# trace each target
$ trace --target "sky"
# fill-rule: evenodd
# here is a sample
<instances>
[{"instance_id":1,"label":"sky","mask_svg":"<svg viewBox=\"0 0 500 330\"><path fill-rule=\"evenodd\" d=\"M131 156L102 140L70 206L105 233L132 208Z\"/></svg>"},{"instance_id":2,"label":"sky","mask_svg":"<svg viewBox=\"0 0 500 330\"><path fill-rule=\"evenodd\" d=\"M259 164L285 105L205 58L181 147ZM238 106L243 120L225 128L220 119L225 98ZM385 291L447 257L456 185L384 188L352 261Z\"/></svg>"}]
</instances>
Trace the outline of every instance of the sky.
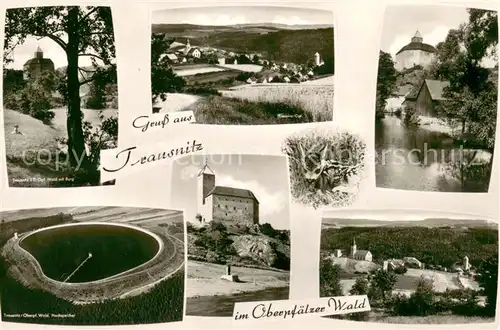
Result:
<instances>
[{"instance_id":1,"label":"sky","mask_svg":"<svg viewBox=\"0 0 500 330\"><path fill-rule=\"evenodd\" d=\"M236 188L247 189L253 192L259 202L260 224L269 223L276 229L286 230L290 229L290 211L288 170L285 156L235 155L208 155L208 163L215 175L216 186L224 186ZM197 211L197 176L204 164L205 158L200 154L186 157L174 162L172 173L172 190L171 205L177 209L183 209L186 221L194 222Z\"/></svg>"},{"instance_id":2,"label":"sky","mask_svg":"<svg viewBox=\"0 0 500 330\"><path fill-rule=\"evenodd\" d=\"M417 221L429 218L438 218L461 219L470 219L474 220L476 219L491 220L485 217L479 217L473 214L447 212L446 214L422 210L401 210L394 209L390 210L375 210L367 211L345 210L327 211L323 212L323 218L360 219L391 221Z\"/></svg>"},{"instance_id":3,"label":"sky","mask_svg":"<svg viewBox=\"0 0 500 330\"><path fill-rule=\"evenodd\" d=\"M243 24L266 23L274 23L292 25L333 24L333 12L324 10L282 7L267 7L250 6L218 7L187 8L164 10L154 12L152 16L152 24L186 24L209 25L226 25Z\"/></svg>"},{"instance_id":4,"label":"sky","mask_svg":"<svg viewBox=\"0 0 500 330\"><path fill-rule=\"evenodd\" d=\"M382 35L381 48L383 51L388 52L394 57L397 52L404 46L410 42L416 31L418 29L423 38L423 42L435 46L440 42L445 40L449 30L458 28L460 24L468 22L468 14L465 7L445 6L393 6L387 7L384 19L384 23ZM484 64L487 66L495 66L488 61Z\"/></svg>"}]
</instances>

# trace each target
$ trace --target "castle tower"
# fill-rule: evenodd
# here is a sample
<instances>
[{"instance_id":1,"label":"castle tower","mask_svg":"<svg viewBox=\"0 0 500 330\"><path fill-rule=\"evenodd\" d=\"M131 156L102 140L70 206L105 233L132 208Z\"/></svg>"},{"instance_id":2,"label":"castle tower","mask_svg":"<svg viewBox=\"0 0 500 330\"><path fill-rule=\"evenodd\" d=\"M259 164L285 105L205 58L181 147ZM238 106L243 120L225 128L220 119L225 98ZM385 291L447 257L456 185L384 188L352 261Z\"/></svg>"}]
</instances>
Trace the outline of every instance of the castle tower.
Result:
<instances>
[{"instance_id":1,"label":"castle tower","mask_svg":"<svg viewBox=\"0 0 500 330\"><path fill-rule=\"evenodd\" d=\"M321 58L319 53L317 51L314 55L315 65L318 66L321 64Z\"/></svg>"},{"instance_id":2,"label":"castle tower","mask_svg":"<svg viewBox=\"0 0 500 330\"><path fill-rule=\"evenodd\" d=\"M204 219L211 222L211 214L212 210L210 205L207 205L206 200L207 195L215 188L215 175L213 171L209 166L206 158L204 165L200 171L197 176L197 197L198 213L200 213Z\"/></svg>"},{"instance_id":3,"label":"castle tower","mask_svg":"<svg viewBox=\"0 0 500 330\"><path fill-rule=\"evenodd\" d=\"M464 256L463 261L463 270L466 271L470 269L469 259L468 256Z\"/></svg>"},{"instance_id":4,"label":"castle tower","mask_svg":"<svg viewBox=\"0 0 500 330\"><path fill-rule=\"evenodd\" d=\"M354 257L355 253L356 255L357 247L356 242L354 238L353 243L353 245L351 247L351 257Z\"/></svg>"},{"instance_id":5,"label":"castle tower","mask_svg":"<svg viewBox=\"0 0 500 330\"><path fill-rule=\"evenodd\" d=\"M40 59L44 58L43 57L43 52L39 46L38 46L36 51L34 55L35 55L35 58Z\"/></svg>"},{"instance_id":6,"label":"castle tower","mask_svg":"<svg viewBox=\"0 0 500 330\"><path fill-rule=\"evenodd\" d=\"M411 42L418 43L422 43L423 41L423 39L420 33L417 28L417 31L416 31L414 36L412 37Z\"/></svg>"}]
</instances>

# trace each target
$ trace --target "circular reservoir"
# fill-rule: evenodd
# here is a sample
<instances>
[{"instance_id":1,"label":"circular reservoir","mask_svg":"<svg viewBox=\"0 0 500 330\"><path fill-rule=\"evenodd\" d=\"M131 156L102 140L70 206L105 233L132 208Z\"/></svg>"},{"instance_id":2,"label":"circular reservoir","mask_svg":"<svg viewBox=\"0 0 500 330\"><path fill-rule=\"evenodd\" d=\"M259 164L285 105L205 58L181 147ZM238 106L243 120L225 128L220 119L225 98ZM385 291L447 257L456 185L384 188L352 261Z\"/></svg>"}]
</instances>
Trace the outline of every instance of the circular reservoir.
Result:
<instances>
[{"instance_id":1,"label":"circular reservoir","mask_svg":"<svg viewBox=\"0 0 500 330\"><path fill-rule=\"evenodd\" d=\"M46 276L54 280L69 283L82 283L100 280L124 272L141 265L155 257L160 247L159 243L154 236L142 231L127 226L103 224L77 224L73 225L57 226L33 232L20 241L19 245L36 258Z\"/></svg>"}]
</instances>

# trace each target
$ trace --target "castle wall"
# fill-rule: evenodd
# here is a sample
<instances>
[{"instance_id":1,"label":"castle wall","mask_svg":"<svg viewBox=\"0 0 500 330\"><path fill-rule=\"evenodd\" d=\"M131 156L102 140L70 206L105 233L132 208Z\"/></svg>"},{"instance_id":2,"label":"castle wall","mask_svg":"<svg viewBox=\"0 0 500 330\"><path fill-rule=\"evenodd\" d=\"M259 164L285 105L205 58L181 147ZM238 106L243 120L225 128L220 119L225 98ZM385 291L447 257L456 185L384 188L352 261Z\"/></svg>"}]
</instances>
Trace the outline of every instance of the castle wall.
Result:
<instances>
[{"instance_id":1,"label":"castle wall","mask_svg":"<svg viewBox=\"0 0 500 330\"><path fill-rule=\"evenodd\" d=\"M406 50L396 55L395 68L396 70L401 71L405 69L411 68L416 65L420 65L424 67L428 67L432 63L435 58L435 54L433 53L420 50Z\"/></svg>"},{"instance_id":2,"label":"castle wall","mask_svg":"<svg viewBox=\"0 0 500 330\"><path fill-rule=\"evenodd\" d=\"M255 208L255 204L253 199L249 198L233 197L217 195L213 195L213 218L225 222L236 222L248 226L258 222L258 208Z\"/></svg>"}]
</instances>

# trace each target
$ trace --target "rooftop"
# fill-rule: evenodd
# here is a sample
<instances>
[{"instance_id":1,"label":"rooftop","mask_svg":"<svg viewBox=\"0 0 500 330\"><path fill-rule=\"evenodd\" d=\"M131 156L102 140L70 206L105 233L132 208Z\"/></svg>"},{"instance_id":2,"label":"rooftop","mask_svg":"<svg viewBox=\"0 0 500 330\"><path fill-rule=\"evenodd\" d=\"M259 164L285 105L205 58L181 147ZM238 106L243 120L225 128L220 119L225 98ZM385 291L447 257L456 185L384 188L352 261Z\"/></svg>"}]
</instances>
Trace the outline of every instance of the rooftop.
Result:
<instances>
[{"instance_id":1,"label":"rooftop","mask_svg":"<svg viewBox=\"0 0 500 330\"><path fill-rule=\"evenodd\" d=\"M258 201L256 197L250 190L237 188L228 187L220 186L216 186L215 188L210 191L207 195L207 196L214 195L218 195L232 197L249 198L255 200L258 204Z\"/></svg>"}]
</instances>

